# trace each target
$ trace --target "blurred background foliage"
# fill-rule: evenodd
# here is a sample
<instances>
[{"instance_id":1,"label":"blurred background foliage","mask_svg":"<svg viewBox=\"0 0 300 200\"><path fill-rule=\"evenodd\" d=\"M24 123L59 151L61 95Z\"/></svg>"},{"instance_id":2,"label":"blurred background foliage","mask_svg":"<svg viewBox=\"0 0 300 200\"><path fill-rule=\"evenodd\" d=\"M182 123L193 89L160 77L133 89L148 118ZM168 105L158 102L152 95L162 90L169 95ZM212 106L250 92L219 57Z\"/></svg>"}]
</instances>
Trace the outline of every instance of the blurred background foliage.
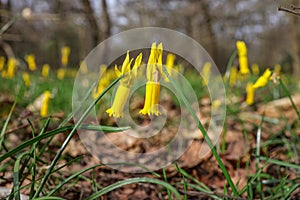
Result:
<instances>
[{"instance_id":1,"label":"blurred background foliage","mask_svg":"<svg viewBox=\"0 0 300 200\"><path fill-rule=\"evenodd\" d=\"M36 61L39 67L44 63L48 63L55 68L60 68L60 49L64 46L70 46L72 51L70 55L70 66L78 67L81 60L85 58L91 49L110 36L125 30L139 27L150 26L169 28L186 34L202 44L214 60L221 71L224 72L228 60L235 47L235 40L244 40L248 47L249 62L265 67L273 66L278 63L282 65L285 72L292 72L296 75L300 75L299 55L300 41L300 17L289 13L277 11L279 6L300 6L300 1L296 0L281 1L267 0L234 0L230 1L220 0L215 1L203 0L154 0L150 1L144 0L55 0L0 0L0 28L13 19L17 19L14 24L0 36L0 55L11 57L15 56L24 60L24 55L32 53L36 55Z\"/></svg>"}]
</instances>

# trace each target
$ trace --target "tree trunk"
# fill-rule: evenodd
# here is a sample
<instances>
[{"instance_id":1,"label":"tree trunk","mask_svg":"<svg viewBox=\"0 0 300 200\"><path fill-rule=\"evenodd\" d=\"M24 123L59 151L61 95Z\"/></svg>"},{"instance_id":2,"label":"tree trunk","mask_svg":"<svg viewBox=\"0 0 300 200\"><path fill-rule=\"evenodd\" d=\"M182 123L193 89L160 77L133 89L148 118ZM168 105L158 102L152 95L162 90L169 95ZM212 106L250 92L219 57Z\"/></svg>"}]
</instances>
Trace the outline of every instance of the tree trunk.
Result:
<instances>
[{"instance_id":1,"label":"tree trunk","mask_svg":"<svg viewBox=\"0 0 300 200\"><path fill-rule=\"evenodd\" d=\"M292 49L292 53L293 61L292 66L293 74L296 76L300 76L300 57L299 42L299 38L298 23L299 17L295 15L291 15L290 22L291 29ZM294 5L297 6L297 1L293 1Z\"/></svg>"},{"instance_id":2,"label":"tree trunk","mask_svg":"<svg viewBox=\"0 0 300 200\"><path fill-rule=\"evenodd\" d=\"M205 0L201 0L199 1L202 11L203 11L203 15L205 23L209 36L209 38L211 46L211 50L213 59L217 60L218 55L218 51L216 38L215 34L213 30L212 23L212 18L211 14L209 10L209 6L207 2Z\"/></svg>"},{"instance_id":3,"label":"tree trunk","mask_svg":"<svg viewBox=\"0 0 300 200\"><path fill-rule=\"evenodd\" d=\"M111 26L110 17L108 11L107 4L106 0L102 0L102 8L103 24L103 38L102 38L103 40L109 37L111 33Z\"/></svg>"},{"instance_id":4,"label":"tree trunk","mask_svg":"<svg viewBox=\"0 0 300 200\"><path fill-rule=\"evenodd\" d=\"M97 46L100 40L99 35L99 27L97 23L97 21L92 8L90 3L89 0L81 0L85 14L86 17L90 25L91 34L92 36L93 46Z\"/></svg>"}]
</instances>

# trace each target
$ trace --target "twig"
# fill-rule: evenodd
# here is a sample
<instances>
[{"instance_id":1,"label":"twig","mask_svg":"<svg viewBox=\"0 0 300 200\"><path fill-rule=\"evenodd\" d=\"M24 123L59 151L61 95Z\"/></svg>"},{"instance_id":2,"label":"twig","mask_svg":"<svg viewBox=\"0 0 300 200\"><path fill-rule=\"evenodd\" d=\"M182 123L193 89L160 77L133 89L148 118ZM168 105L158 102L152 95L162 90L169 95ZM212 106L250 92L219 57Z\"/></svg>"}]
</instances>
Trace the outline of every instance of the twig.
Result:
<instances>
[{"instance_id":1,"label":"twig","mask_svg":"<svg viewBox=\"0 0 300 200\"><path fill-rule=\"evenodd\" d=\"M300 7L297 7L293 5L291 5L292 10L300 10Z\"/></svg>"},{"instance_id":2,"label":"twig","mask_svg":"<svg viewBox=\"0 0 300 200\"><path fill-rule=\"evenodd\" d=\"M293 11L295 10L297 10L293 8L293 10L285 8L280 6L278 7L278 11L282 11L290 13L295 15L300 16L300 12ZM296 8L298 9L300 8Z\"/></svg>"}]
</instances>

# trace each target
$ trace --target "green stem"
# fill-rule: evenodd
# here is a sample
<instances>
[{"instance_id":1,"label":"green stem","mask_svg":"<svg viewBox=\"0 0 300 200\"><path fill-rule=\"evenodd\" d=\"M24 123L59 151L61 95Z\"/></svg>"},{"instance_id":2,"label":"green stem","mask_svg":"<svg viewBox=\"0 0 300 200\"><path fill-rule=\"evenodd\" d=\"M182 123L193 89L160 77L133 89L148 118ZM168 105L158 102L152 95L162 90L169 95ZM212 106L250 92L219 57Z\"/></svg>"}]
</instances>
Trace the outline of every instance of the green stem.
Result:
<instances>
[{"instance_id":1,"label":"green stem","mask_svg":"<svg viewBox=\"0 0 300 200\"><path fill-rule=\"evenodd\" d=\"M165 67L164 66L163 70L166 75L177 91L180 95L182 99L182 100L191 114L198 128L201 132L205 140L209 146L221 169L227 181L231 188L234 195L234 196L238 196L239 195L237 190L230 176L223 163L214 146L212 142L204 128L202 124L198 118L192 107L180 89L176 89L180 87L174 82L174 81L167 71Z\"/></svg>"},{"instance_id":2,"label":"green stem","mask_svg":"<svg viewBox=\"0 0 300 200\"><path fill-rule=\"evenodd\" d=\"M293 100L289 91L281 79L282 78L279 78L279 82L285 92L290 100L291 103L293 107L297 114L298 118L299 121L300 119L300 113L295 104Z\"/></svg>"},{"instance_id":3,"label":"green stem","mask_svg":"<svg viewBox=\"0 0 300 200\"><path fill-rule=\"evenodd\" d=\"M237 57L237 50L235 50L230 57L230 58L227 64L225 75L226 80L225 81L226 88L229 88L227 87L229 84L230 68L232 67L234 59Z\"/></svg>"}]
</instances>

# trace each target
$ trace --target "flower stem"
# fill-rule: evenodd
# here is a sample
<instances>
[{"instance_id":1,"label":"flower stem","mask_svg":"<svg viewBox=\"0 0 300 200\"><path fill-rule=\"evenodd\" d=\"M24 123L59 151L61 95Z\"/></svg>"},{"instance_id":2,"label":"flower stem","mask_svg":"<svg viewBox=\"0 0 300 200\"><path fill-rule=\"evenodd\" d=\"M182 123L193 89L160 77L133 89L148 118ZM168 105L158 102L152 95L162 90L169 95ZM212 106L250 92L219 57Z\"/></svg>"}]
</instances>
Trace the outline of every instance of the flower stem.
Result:
<instances>
[{"instance_id":1,"label":"flower stem","mask_svg":"<svg viewBox=\"0 0 300 200\"><path fill-rule=\"evenodd\" d=\"M291 103L293 107L297 114L298 118L299 121L300 119L300 113L295 104L293 100L289 91L281 79L282 78L279 78L279 82L285 92L290 100Z\"/></svg>"},{"instance_id":2,"label":"flower stem","mask_svg":"<svg viewBox=\"0 0 300 200\"><path fill-rule=\"evenodd\" d=\"M198 127L198 128L201 132L205 140L209 146L220 167L228 183L231 188L234 195L234 196L238 196L239 194L230 176L223 163L214 146L214 145L211 140L204 128L202 124L186 98L180 89L176 89L179 88L167 71L165 67L163 69L166 75L169 79L172 84L179 94L187 108L191 114Z\"/></svg>"}]
</instances>

